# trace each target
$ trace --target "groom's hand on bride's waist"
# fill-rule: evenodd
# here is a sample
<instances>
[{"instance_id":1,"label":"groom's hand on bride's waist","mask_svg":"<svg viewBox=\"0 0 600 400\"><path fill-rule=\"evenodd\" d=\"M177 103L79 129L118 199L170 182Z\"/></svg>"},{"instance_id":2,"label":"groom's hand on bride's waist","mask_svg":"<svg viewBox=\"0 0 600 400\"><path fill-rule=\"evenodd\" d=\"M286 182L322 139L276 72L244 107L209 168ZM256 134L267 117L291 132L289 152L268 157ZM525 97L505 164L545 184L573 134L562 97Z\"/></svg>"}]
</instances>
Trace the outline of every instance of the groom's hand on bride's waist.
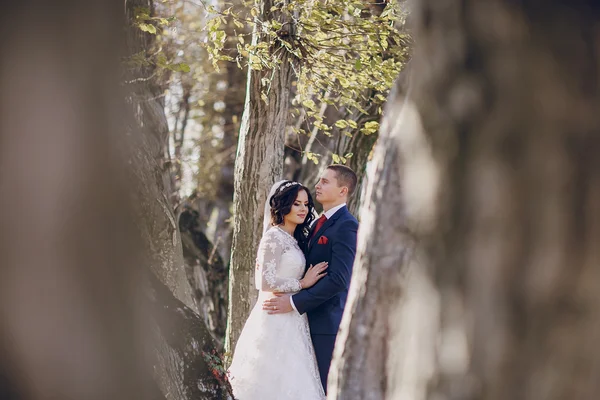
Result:
<instances>
[{"instance_id":1,"label":"groom's hand on bride's waist","mask_svg":"<svg viewBox=\"0 0 600 400\"><path fill-rule=\"evenodd\" d=\"M287 313L293 311L290 301L290 295L286 294L278 293L274 293L275 297L268 299L264 300L263 303L262 309L268 311L268 314L280 314Z\"/></svg>"}]
</instances>

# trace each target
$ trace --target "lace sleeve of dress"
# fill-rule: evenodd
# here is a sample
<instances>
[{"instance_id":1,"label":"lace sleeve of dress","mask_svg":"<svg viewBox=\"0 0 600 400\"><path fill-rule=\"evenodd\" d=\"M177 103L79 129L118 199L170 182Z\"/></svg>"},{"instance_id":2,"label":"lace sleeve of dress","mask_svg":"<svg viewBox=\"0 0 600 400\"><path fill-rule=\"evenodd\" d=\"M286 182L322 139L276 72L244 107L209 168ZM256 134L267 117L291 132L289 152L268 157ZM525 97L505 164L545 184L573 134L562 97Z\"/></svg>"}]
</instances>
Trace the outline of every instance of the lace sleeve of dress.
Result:
<instances>
[{"instance_id":1,"label":"lace sleeve of dress","mask_svg":"<svg viewBox=\"0 0 600 400\"><path fill-rule=\"evenodd\" d=\"M279 232L275 229L271 229L265 233L259 245L257 261L258 271L261 275L262 279L260 290L272 292L295 292L302 289L299 279L289 278L285 278L278 276L278 270L280 266L280 261L285 248L285 243Z\"/></svg>"}]
</instances>

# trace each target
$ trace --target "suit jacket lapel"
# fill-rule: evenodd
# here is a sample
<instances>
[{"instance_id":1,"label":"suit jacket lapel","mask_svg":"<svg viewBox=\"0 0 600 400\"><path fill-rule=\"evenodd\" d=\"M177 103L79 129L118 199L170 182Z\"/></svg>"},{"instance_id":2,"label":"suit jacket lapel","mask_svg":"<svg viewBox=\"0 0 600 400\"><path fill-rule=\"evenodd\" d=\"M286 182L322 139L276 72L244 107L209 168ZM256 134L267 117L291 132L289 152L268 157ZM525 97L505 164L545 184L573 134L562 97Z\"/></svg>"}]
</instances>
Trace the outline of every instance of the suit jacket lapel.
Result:
<instances>
[{"instance_id":1,"label":"suit jacket lapel","mask_svg":"<svg viewBox=\"0 0 600 400\"><path fill-rule=\"evenodd\" d=\"M309 231L309 238L312 238L313 234L317 224L317 220L315 220L312 224Z\"/></svg>"},{"instance_id":2,"label":"suit jacket lapel","mask_svg":"<svg viewBox=\"0 0 600 400\"><path fill-rule=\"evenodd\" d=\"M325 222L317 233L313 236L309 242L308 252L310 253L316 242L324 233L328 228L332 226L335 222L347 209L346 207L342 207L341 209L337 211L334 215ZM316 225L314 224L313 231ZM311 232L312 235L312 229Z\"/></svg>"}]
</instances>

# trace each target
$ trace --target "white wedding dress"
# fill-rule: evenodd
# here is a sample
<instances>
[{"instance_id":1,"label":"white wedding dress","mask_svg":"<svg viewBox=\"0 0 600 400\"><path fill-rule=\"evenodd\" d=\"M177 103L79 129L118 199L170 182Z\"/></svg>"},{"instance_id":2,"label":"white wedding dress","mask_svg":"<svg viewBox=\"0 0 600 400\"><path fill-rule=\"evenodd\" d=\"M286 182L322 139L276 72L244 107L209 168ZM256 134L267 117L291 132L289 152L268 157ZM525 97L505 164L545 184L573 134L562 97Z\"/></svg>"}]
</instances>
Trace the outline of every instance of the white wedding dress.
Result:
<instances>
[{"instance_id":1,"label":"white wedding dress","mask_svg":"<svg viewBox=\"0 0 600 400\"><path fill-rule=\"evenodd\" d=\"M239 400L323 400L325 396L320 379L306 315L301 315L295 311L283 314L270 315L262 309L262 301L273 296L272 291L294 293L301 289L299 279L303 277L305 266L305 258L296 241L292 236L278 227L272 227L264 235L260 242L257 260L256 281L259 292L258 300L245 324L235 349L229 375L235 398Z\"/></svg>"}]
</instances>

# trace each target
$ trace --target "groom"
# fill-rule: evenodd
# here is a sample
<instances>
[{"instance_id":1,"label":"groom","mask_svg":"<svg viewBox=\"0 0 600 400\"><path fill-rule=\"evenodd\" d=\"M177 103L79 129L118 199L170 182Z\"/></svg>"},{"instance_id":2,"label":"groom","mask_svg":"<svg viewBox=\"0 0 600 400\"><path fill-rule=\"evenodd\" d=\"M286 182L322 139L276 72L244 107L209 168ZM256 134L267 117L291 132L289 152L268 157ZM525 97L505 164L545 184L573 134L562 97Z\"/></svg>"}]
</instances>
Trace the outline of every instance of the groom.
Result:
<instances>
[{"instance_id":1,"label":"groom","mask_svg":"<svg viewBox=\"0 0 600 400\"><path fill-rule=\"evenodd\" d=\"M280 294L263 302L263 309L272 314L291 312L307 313L321 380L325 391L327 391L327 378L331 362L336 337L346 302L356 250L358 222L350 213L346 207L347 199L356 190L357 178L353 170L343 165L331 165L325 170L316 186L316 200L323 205L324 212L311 229L308 248L306 255L307 266L314 265L324 261L328 261L327 275L310 288L302 290L293 296Z\"/></svg>"}]
</instances>

